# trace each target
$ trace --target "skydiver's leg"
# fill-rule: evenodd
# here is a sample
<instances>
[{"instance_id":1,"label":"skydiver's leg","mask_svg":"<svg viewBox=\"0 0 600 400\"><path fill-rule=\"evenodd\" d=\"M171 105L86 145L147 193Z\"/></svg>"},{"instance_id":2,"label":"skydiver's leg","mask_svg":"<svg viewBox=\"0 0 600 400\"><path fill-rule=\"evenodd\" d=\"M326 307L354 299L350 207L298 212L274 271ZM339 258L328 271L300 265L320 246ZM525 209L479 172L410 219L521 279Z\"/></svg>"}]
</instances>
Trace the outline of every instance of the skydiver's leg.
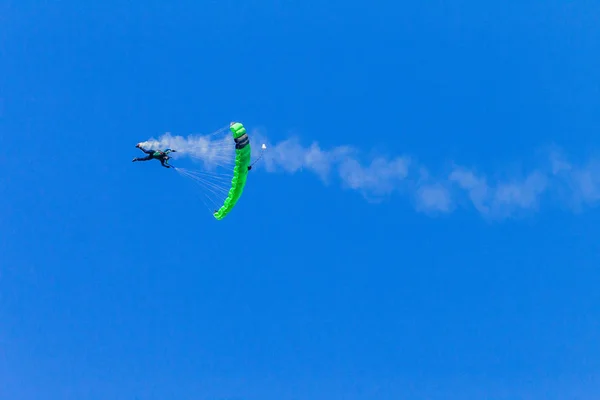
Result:
<instances>
[{"instance_id":1,"label":"skydiver's leg","mask_svg":"<svg viewBox=\"0 0 600 400\"><path fill-rule=\"evenodd\" d=\"M160 161L163 167L167 168L171 168L171 166L166 164L164 159L160 159Z\"/></svg>"},{"instance_id":2,"label":"skydiver's leg","mask_svg":"<svg viewBox=\"0 0 600 400\"><path fill-rule=\"evenodd\" d=\"M137 157L133 159L133 162L140 161L145 161L152 160L152 156L150 155L149 155L145 157Z\"/></svg>"}]
</instances>

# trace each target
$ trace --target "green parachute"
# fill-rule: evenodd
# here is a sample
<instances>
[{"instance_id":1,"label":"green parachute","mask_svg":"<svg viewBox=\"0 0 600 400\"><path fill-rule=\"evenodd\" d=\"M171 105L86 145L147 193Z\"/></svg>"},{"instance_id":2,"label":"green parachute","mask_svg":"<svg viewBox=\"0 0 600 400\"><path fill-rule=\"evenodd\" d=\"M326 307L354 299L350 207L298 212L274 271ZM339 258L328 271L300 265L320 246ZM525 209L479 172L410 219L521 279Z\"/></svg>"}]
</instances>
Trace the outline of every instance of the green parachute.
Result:
<instances>
[{"instance_id":1,"label":"green parachute","mask_svg":"<svg viewBox=\"0 0 600 400\"><path fill-rule=\"evenodd\" d=\"M247 176L250 168L251 154L251 147L248 135L244 126L238 122L232 122L230 125L230 130L233 136L235 143L235 162L231 184L227 197L224 201L222 206L212 214L217 220L221 220L231 211L238 201L242 194L247 180Z\"/></svg>"}]
</instances>

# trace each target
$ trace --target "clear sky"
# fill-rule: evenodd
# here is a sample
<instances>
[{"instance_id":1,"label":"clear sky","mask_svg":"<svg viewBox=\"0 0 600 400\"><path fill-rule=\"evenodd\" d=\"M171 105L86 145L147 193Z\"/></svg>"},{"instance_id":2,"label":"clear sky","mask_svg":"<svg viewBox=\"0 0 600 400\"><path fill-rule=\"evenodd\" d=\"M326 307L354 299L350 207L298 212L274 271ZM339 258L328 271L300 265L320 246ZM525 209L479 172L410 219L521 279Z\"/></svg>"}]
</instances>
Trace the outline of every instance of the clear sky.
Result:
<instances>
[{"instance_id":1,"label":"clear sky","mask_svg":"<svg viewBox=\"0 0 600 400\"><path fill-rule=\"evenodd\" d=\"M600 393L600 210L599 63L600 4L590 1L338 1L60 1L0 0L0 256L0 398L13 400L333 400L599 399ZM170 132L188 138L226 126L231 121L242 121L253 135L269 142L269 154L251 174L243 198L224 221L215 221L184 179L155 162L132 164L136 143Z\"/></svg>"}]
</instances>

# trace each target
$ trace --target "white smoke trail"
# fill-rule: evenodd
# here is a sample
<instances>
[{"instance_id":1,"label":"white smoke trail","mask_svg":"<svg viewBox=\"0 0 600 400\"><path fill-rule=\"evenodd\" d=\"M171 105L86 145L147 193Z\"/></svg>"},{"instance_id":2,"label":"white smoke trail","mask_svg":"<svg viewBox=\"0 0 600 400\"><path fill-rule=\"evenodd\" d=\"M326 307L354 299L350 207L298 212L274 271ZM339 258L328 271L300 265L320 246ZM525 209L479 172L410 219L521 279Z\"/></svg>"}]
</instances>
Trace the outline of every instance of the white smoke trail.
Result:
<instances>
[{"instance_id":1,"label":"white smoke trail","mask_svg":"<svg viewBox=\"0 0 600 400\"><path fill-rule=\"evenodd\" d=\"M431 214L452 212L460 206L472 207L488 219L502 219L537 210L544 198L559 198L573 209L580 209L585 205L592 206L600 201L600 161L594 160L583 166L574 166L555 152L548 154L548 163L523 176L490 183L486 176L466 167L456 166L438 178L432 178L427 168L415 162L406 155L393 158L376 157L362 161L358 150L350 146L341 146L326 150L322 149L316 141L305 147L296 137L272 144L257 131L250 134L254 157L259 155L261 143L267 143L267 150L264 154L262 164L257 164L256 168L262 168L268 172L281 172L293 174L298 172L307 171L314 173L326 184L336 177L344 188L358 191L368 200L379 200L396 192L402 192L410 197L418 211ZM167 134L156 140L152 139L143 143L153 148L176 148L180 155L187 155L201 160L209 166L222 160L223 152L234 147L230 134L215 139L209 135L184 137Z\"/></svg>"},{"instance_id":2,"label":"white smoke trail","mask_svg":"<svg viewBox=\"0 0 600 400\"><path fill-rule=\"evenodd\" d=\"M202 161L206 168L213 168L224 163L229 163L233 161L234 153L234 142L232 137L225 128L214 133L205 135L191 135L186 137L180 136L174 136L169 133L164 134L158 139L151 138L146 141L139 143L145 149L164 149L169 148L177 151L171 154L174 159L187 156Z\"/></svg>"}]
</instances>

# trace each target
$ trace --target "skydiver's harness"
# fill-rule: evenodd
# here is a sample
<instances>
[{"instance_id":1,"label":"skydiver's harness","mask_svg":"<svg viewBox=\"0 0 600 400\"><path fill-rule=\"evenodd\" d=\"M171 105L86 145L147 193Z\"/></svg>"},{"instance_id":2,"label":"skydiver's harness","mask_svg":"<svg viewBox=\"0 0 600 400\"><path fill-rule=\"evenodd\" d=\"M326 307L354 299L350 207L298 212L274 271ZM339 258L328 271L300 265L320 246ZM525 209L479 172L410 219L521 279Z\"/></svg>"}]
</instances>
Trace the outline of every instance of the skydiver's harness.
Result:
<instances>
[{"instance_id":1,"label":"skydiver's harness","mask_svg":"<svg viewBox=\"0 0 600 400\"><path fill-rule=\"evenodd\" d=\"M157 150L152 154L153 158L159 159L163 159L166 161L170 159L170 156L168 156L168 153L171 152L170 150L164 151Z\"/></svg>"},{"instance_id":2,"label":"skydiver's harness","mask_svg":"<svg viewBox=\"0 0 600 400\"><path fill-rule=\"evenodd\" d=\"M157 150L152 153L152 157L160 161L162 165L168 167L173 168L169 163L170 158L171 158L168 154L174 150L168 149L165 151Z\"/></svg>"}]
</instances>

